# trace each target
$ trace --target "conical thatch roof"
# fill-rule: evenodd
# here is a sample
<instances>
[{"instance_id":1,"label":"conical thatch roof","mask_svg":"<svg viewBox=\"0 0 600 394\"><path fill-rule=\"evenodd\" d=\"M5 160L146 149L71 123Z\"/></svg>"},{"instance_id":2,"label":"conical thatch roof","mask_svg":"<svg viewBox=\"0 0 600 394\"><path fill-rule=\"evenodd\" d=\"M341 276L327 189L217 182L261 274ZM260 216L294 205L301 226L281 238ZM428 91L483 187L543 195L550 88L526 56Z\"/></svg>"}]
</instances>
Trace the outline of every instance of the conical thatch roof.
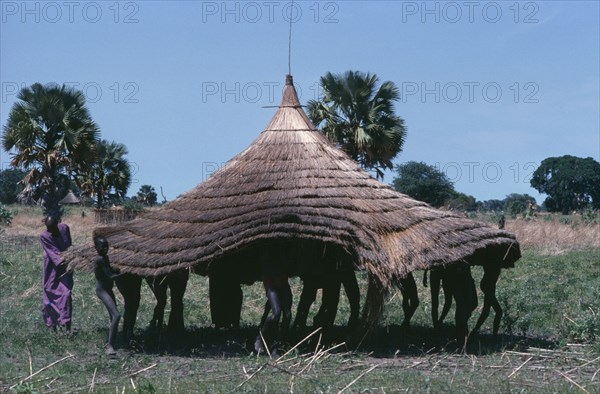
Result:
<instances>
[{"instance_id":1,"label":"conical thatch roof","mask_svg":"<svg viewBox=\"0 0 600 394\"><path fill-rule=\"evenodd\" d=\"M80 201L70 189L65 196L65 197L59 201L59 204L63 205L74 204L78 204L81 202Z\"/></svg>"},{"instance_id":2,"label":"conical thatch roof","mask_svg":"<svg viewBox=\"0 0 600 394\"><path fill-rule=\"evenodd\" d=\"M94 233L108 237L111 247L111 259L122 271L148 275L156 275L194 266L198 272L205 273L210 264L231 258L244 263L258 248L280 245L292 255L299 250L317 245L340 249L358 266L366 269L385 284L394 275L403 276L414 270L465 260L475 263L489 261L509 268L520 256L519 246L512 234L432 207L401 194L370 176L343 152L331 144L312 124L300 106L291 76L287 76L281 105L267 127L249 147L234 157L221 169L204 182L175 200L120 227L99 228ZM95 253L91 244L71 249L66 259L72 268L89 268Z\"/></svg>"}]
</instances>

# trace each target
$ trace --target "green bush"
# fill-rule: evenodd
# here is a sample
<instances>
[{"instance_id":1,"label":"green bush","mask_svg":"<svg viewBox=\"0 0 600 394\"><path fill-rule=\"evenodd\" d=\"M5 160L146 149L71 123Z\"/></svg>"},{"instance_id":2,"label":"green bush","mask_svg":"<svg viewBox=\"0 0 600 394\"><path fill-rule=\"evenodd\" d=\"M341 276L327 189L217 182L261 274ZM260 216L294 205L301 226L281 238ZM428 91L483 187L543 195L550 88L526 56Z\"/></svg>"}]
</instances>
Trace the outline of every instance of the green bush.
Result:
<instances>
[{"instance_id":1,"label":"green bush","mask_svg":"<svg viewBox=\"0 0 600 394\"><path fill-rule=\"evenodd\" d=\"M136 199L134 198L129 198L131 199L126 199L123 203L123 208L134 212L140 212L144 210L144 205Z\"/></svg>"},{"instance_id":2,"label":"green bush","mask_svg":"<svg viewBox=\"0 0 600 394\"><path fill-rule=\"evenodd\" d=\"M547 222L551 222L554 221L554 217L552 215L548 214L542 216L543 220Z\"/></svg>"},{"instance_id":3,"label":"green bush","mask_svg":"<svg viewBox=\"0 0 600 394\"><path fill-rule=\"evenodd\" d=\"M38 392L34 387L32 383L19 383L14 389L16 393L21 394L37 394Z\"/></svg>"},{"instance_id":4,"label":"green bush","mask_svg":"<svg viewBox=\"0 0 600 394\"><path fill-rule=\"evenodd\" d=\"M571 341L579 343L594 343L599 339L600 333L600 310L595 310L590 305L587 311L581 310L575 317L566 317L560 332Z\"/></svg>"},{"instance_id":5,"label":"green bush","mask_svg":"<svg viewBox=\"0 0 600 394\"><path fill-rule=\"evenodd\" d=\"M582 220L587 224L592 224L597 222L597 215L598 217L597 211L589 207L582 214Z\"/></svg>"},{"instance_id":6,"label":"green bush","mask_svg":"<svg viewBox=\"0 0 600 394\"><path fill-rule=\"evenodd\" d=\"M568 217L561 217L559 220L560 223L563 224L567 225L571 224L571 219Z\"/></svg>"},{"instance_id":7,"label":"green bush","mask_svg":"<svg viewBox=\"0 0 600 394\"><path fill-rule=\"evenodd\" d=\"M5 223L9 225L11 224L13 217L12 212L5 208L4 205L0 204L0 224Z\"/></svg>"}]
</instances>

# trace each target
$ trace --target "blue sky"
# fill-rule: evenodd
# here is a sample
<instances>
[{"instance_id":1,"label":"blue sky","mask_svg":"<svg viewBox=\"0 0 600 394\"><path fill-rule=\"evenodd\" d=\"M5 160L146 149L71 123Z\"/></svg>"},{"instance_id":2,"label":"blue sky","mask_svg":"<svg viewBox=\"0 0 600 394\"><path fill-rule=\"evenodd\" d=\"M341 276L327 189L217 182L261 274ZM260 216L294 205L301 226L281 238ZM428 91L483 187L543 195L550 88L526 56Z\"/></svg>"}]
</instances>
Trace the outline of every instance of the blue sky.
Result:
<instances>
[{"instance_id":1,"label":"blue sky","mask_svg":"<svg viewBox=\"0 0 600 394\"><path fill-rule=\"evenodd\" d=\"M1 125L5 124L19 88L35 83L64 83L85 91L92 116L101 128L103 138L126 144L135 174L129 194L135 194L143 183L162 188L169 201L198 184L223 163L249 145L266 126L278 103L288 67L289 10L294 9L291 66L302 103L318 96L318 80L323 73L353 70L375 73L383 80L392 80L403 94L396 108L409 130L404 148L394 162L398 164L414 160L437 166L455 182L455 188L480 200L501 199L510 193L528 193L543 202L543 197L529 186L529 176L544 158L568 154L600 160L599 1L454 1L311 1L291 3L286 1L146 1L38 2L2 1L0 39ZM8 152L0 152L0 166L7 168L10 157ZM388 172L384 180L391 183L394 173Z\"/></svg>"}]
</instances>

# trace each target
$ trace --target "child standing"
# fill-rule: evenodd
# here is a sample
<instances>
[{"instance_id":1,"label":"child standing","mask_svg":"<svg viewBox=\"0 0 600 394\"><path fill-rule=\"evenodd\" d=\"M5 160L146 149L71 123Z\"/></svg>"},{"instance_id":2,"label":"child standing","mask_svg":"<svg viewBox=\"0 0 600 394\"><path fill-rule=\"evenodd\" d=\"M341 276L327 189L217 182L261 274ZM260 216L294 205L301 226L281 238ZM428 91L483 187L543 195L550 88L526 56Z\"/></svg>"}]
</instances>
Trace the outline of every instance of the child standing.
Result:
<instances>
[{"instance_id":1,"label":"child standing","mask_svg":"<svg viewBox=\"0 0 600 394\"><path fill-rule=\"evenodd\" d=\"M113 270L110 266L110 262L108 256L108 241L103 237L99 236L94 238L94 242L95 248L98 254L94 261L95 265L96 293L99 299L103 302L107 309L110 317L109 334L107 353L109 355L115 355L115 342L119 323L121 316L117 309L116 305L115 296L113 292L114 279L120 275L118 272Z\"/></svg>"}]
</instances>

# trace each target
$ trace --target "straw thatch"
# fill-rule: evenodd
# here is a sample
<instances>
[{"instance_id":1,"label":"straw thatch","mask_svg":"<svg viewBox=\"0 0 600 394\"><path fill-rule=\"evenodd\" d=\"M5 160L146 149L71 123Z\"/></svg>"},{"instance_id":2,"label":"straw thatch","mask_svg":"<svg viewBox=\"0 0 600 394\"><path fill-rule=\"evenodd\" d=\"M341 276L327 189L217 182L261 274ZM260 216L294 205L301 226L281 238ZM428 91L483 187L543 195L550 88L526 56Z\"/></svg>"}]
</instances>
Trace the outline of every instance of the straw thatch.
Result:
<instances>
[{"instance_id":1,"label":"straw thatch","mask_svg":"<svg viewBox=\"0 0 600 394\"><path fill-rule=\"evenodd\" d=\"M72 191L73 190L69 190L68 192L59 202L60 205L73 205L78 204L81 202L80 201Z\"/></svg>"},{"instance_id":2,"label":"straw thatch","mask_svg":"<svg viewBox=\"0 0 600 394\"><path fill-rule=\"evenodd\" d=\"M446 211L439 210L401 194L370 176L343 152L332 144L313 126L301 107L290 75L288 75L281 105L267 127L249 147L234 157L221 169L204 182L173 201L122 226L99 228L94 234L107 236L111 246L111 259L121 271L154 276L193 266L200 273L207 273L211 264L234 260L240 264L253 262L264 249L276 250L279 259L295 259L299 265L332 251L344 256L356 266L367 270L383 284L387 284L392 276L404 276L413 270L465 260L475 264L487 261L509 268L520 256L519 246L512 234ZM65 256L69 266L76 269L89 269L95 252L91 244L74 248Z\"/></svg>"}]
</instances>

